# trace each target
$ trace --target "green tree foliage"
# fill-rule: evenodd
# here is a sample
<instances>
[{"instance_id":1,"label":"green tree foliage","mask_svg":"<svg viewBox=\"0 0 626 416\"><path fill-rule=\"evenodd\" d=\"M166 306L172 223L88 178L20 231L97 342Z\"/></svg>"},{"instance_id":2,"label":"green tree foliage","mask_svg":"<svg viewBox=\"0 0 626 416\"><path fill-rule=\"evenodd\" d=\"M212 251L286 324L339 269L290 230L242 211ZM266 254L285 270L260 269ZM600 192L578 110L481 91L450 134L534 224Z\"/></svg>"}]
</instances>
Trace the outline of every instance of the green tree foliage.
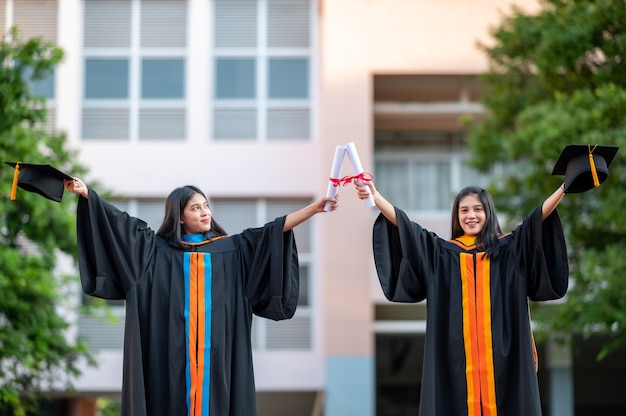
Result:
<instances>
[{"instance_id":1,"label":"green tree foliage","mask_svg":"<svg viewBox=\"0 0 626 416\"><path fill-rule=\"evenodd\" d=\"M516 222L557 188L563 178L550 176L553 165L565 144L596 144L622 146L609 170L609 178L602 186L582 194L567 194L558 209L565 229L569 252L571 283L566 302L556 307L540 308L536 316L547 330L559 333L598 334L609 335L613 342L605 346L601 356L626 345L626 195L626 67L626 2L622 0L543 0L541 10L531 16L517 8L492 32L495 42L490 46L480 45L490 61L490 70L483 77L483 101L491 116L471 127L469 143L474 166L486 170L498 163L511 167L493 183L494 198L500 211Z\"/></svg>"},{"instance_id":2,"label":"green tree foliage","mask_svg":"<svg viewBox=\"0 0 626 416\"><path fill-rule=\"evenodd\" d=\"M89 358L85 346L67 337L69 325L59 311L64 305L63 300L76 299L75 285L71 292L65 281L55 273L58 255L63 252L73 256L76 252L75 223L75 198L64 198L63 203L57 203L19 189L15 202L9 199L14 170L3 163L0 172L0 328L0 410L20 415L33 408L37 392L52 387L65 388L64 380L77 373L77 361L82 358ZM0 162L49 163L69 173L81 173L81 169L70 165L73 153L65 149L66 139L64 135L47 133L44 129L46 119L45 100L32 94L30 85L53 74L54 67L62 60L62 50L37 38L22 41L14 29L0 44Z\"/></svg>"}]
</instances>

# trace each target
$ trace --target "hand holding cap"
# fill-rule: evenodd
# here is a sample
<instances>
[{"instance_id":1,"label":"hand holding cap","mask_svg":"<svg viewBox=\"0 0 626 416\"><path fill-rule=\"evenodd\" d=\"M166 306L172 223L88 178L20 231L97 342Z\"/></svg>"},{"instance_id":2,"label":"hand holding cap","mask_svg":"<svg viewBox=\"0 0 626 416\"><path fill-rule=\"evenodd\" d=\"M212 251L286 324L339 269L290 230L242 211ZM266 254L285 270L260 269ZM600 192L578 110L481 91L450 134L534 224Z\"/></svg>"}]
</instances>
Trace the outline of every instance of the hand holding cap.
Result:
<instances>
[{"instance_id":1,"label":"hand holding cap","mask_svg":"<svg viewBox=\"0 0 626 416\"><path fill-rule=\"evenodd\" d=\"M564 189L566 193L582 193L599 186L608 178L608 168L619 148L620 147L610 146L570 144L563 149L553 169L552 175L564 175Z\"/></svg>"},{"instance_id":2,"label":"hand holding cap","mask_svg":"<svg viewBox=\"0 0 626 416\"><path fill-rule=\"evenodd\" d=\"M63 179L71 180L73 178L48 164L33 164L17 162L4 162L15 169L14 174L11 195L11 200L16 200L17 188L18 187L27 191L39 194L53 201L60 202L62 198L64 189Z\"/></svg>"}]
</instances>

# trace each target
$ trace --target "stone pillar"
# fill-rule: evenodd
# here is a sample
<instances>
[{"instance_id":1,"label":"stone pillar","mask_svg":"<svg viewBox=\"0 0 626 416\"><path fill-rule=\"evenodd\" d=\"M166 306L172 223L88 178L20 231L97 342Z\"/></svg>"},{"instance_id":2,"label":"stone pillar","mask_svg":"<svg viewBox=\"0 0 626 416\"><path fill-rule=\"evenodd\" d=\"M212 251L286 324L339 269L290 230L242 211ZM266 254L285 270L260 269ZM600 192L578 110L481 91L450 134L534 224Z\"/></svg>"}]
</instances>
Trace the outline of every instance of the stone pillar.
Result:
<instances>
[{"instance_id":1,"label":"stone pillar","mask_svg":"<svg viewBox=\"0 0 626 416\"><path fill-rule=\"evenodd\" d=\"M549 369L549 407L551 416L574 416L574 403L573 364L571 346L567 343L558 343L554 341L548 341L547 358Z\"/></svg>"}]
</instances>

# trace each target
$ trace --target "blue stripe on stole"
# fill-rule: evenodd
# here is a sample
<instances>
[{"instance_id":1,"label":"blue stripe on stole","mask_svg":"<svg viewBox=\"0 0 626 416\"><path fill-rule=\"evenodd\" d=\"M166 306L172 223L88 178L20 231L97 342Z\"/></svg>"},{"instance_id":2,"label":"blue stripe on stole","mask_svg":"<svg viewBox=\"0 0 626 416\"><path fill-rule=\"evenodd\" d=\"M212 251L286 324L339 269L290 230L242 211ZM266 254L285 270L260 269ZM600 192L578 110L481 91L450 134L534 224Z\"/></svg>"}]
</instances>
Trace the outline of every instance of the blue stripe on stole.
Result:
<instances>
[{"instance_id":1,"label":"blue stripe on stole","mask_svg":"<svg viewBox=\"0 0 626 416\"><path fill-rule=\"evenodd\" d=\"M204 357L205 357L203 392L202 415L209 415L210 389L210 373L211 367L210 363L211 353L211 345L212 301L212 278L211 253L205 253L204 256L205 274L204 272L205 280L205 343L204 341L205 349Z\"/></svg>"},{"instance_id":2,"label":"blue stripe on stole","mask_svg":"<svg viewBox=\"0 0 626 416\"><path fill-rule=\"evenodd\" d=\"M191 409L190 394L191 384L190 361L189 353L190 325L189 321L190 317L190 259L191 253L187 252L184 255L183 263L184 283L184 296L185 300L184 309L185 331L185 349L186 363L185 367L186 383L186 395L187 409Z\"/></svg>"}]
</instances>

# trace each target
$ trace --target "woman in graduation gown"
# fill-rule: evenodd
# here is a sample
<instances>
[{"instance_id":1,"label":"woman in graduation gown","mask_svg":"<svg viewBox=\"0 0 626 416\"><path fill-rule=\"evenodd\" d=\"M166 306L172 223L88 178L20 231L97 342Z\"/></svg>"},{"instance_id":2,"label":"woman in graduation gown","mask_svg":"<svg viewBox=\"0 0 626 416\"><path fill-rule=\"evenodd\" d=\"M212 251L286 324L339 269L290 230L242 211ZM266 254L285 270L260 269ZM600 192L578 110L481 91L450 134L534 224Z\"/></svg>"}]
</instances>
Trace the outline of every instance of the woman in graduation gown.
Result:
<instances>
[{"instance_id":1,"label":"woman in graduation gown","mask_svg":"<svg viewBox=\"0 0 626 416\"><path fill-rule=\"evenodd\" d=\"M293 316L298 302L299 282L297 253L292 228L323 211L326 201L334 211L337 205L336 199L323 198L301 209L258 228L247 229L238 234L228 236L212 217L206 197L198 188L191 186L177 188L167 197L164 223L156 233L141 220L128 215L101 198L81 181L76 179L63 181L67 191L79 194L77 225L81 282L85 293L106 299L126 299L122 401L122 416L228 416L252 416L257 415L250 334L253 314L275 320L289 319Z\"/></svg>"},{"instance_id":2,"label":"woman in graduation gown","mask_svg":"<svg viewBox=\"0 0 626 416\"><path fill-rule=\"evenodd\" d=\"M537 378L537 360L527 300L539 301L556 299L565 295L568 285L568 264L564 237L559 217L555 209L564 195L564 187L560 187L537 208L510 234L502 235L491 196L483 189L476 187L464 188L455 199L452 212L452 240L445 240L410 220L406 214L386 200L371 181L362 186L356 185L358 197L362 199L372 196L381 213L375 221L373 232L373 251L377 273L385 296L393 302L418 302L427 299L427 325L420 400L420 416L529 416L542 415Z\"/></svg>"}]
</instances>

